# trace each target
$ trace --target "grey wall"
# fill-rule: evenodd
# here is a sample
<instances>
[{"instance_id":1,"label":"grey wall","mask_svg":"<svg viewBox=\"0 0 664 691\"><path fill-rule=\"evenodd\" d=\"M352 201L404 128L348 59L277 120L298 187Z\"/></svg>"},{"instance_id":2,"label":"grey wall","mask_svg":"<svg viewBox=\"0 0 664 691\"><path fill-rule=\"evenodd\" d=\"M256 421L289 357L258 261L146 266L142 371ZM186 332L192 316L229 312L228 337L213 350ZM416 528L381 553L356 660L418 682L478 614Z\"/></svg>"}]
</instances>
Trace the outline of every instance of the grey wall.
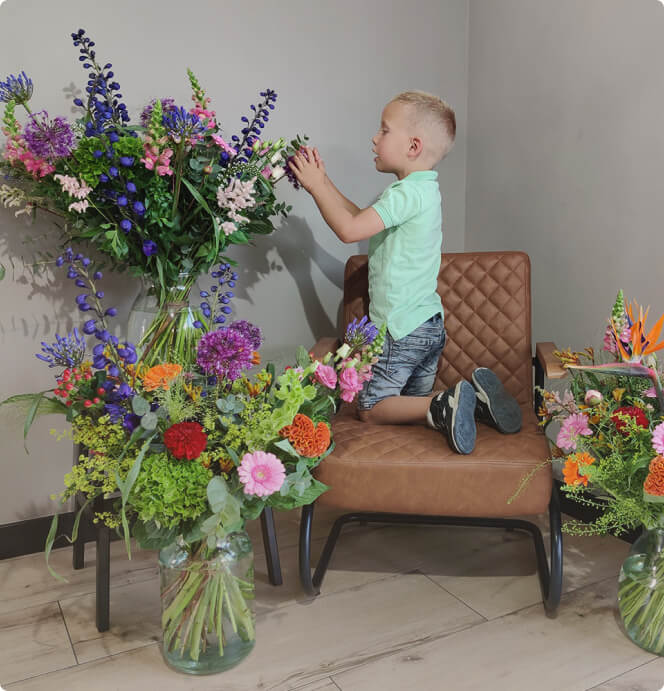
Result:
<instances>
[{"instance_id":1,"label":"grey wall","mask_svg":"<svg viewBox=\"0 0 664 691\"><path fill-rule=\"evenodd\" d=\"M664 86L664 9L658 0L471 0L469 26L469 90L466 249L519 249L530 253L533 271L534 340L555 340L560 346L580 347L599 344L616 291L622 287L628 297L652 306L651 325L664 309L664 295L661 282L664 238L662 231L662 186Z\"/></svg>"},{"instance_id":2,"label":"grey wall","mask_svg":"<svg viewBox=\"0 0 664 691\"><path fill-rule=\"evenodd\" d=\"M34 109L46 108L51 115L70 115L70 92L85 85L85 72L80 67L68 34L83 26L95 40L98 57L112 62L129 110L134 114L152 97L172 96L187 105L189 94L185 68L191 67L207 90L221 123L229 135L239 127L239 120L264 87L274 88L280 96L268 131L271 138L306 132L320 149L332 180L356 203L367 206L392 179L375 173L370 139L375 132L383 104L401 90L416 88L438 93L456 109L458 124L457 144L440 169L444 208L445 249L463 250L465 221L468 0L356 1L290 0L280 3L267 0L182 3L171 0L116 0L112 3L71 0L6 0L0 8L0 77L25 69L35 82ZM231 252L242 266L237 315L261 325L270 348L289 343L309 344L336 329L343 262L362 247L341 244L321 220L309 197L283 186L281 197L293 205L292 217L272 236L258 239L255 247ZM50 224L43 220L33 227L0 208L0 249L8 274L0 286L0 399L19 392L51 388L52 374L33 357L41 342L70 329L79 320L72 306L75 292L61 274L33 279L18 262L13 272L8 258L31 254L23 241L32 236L40 248L54 243ZM50 427L65 428L59 417L45 418L31 432L29 457L22 449L22 419L0 411L1 452L0 524L52 513L51 492L60 491L72 448L65 440L57 445L49 435ZM125 315L138 291L137 282L110 276L106 293Z\"/></svg>"}]
</instances>

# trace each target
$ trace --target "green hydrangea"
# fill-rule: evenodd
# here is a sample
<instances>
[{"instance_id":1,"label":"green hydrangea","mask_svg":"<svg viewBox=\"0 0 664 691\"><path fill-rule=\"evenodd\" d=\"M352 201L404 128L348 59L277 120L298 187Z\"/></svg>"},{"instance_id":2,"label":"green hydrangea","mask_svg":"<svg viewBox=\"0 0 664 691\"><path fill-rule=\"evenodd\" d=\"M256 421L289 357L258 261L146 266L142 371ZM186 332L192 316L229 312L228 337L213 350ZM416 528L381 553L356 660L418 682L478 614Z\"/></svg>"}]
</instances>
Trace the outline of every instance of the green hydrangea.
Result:
<instances>
[{"instance_id":1,"label":"green hydrangea","mask_svg":"<svg viewBox=\"0 0 664 691\"><path fill-rule=\"evenodd\" d=\"M158 453L145 457L135 483L129 497L129 503L137 513L140 520L146 522L151 520L161 526L168 528L178 526L183 521L196 519L208 509L207 492L207 485L213 473L196 461L179 461L171 459L166 453Z\"/></svg>"}]
</instances>

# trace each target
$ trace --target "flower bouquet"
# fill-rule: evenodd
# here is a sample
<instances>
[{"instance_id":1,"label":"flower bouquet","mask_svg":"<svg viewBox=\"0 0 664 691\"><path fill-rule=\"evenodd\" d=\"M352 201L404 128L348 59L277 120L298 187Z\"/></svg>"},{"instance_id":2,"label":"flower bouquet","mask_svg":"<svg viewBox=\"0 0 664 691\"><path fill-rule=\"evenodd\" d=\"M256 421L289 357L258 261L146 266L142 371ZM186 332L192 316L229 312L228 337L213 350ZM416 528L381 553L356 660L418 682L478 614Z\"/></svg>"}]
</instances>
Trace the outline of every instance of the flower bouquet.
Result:
<instances>
[{"instance_id":1,"label":"flower bouquet","mask_svg":"<svg viewBox=\"0 0 664 691\"><path fill-rule=\"evenodd\" d=\"M285 159L303 140L298 136L288 144L284 139L263 140L263 132L278 96L271 88L260 93L260 103L250 105L250 115L242 117L241 131L226 140L207 96L192 71L187 70L194 104L189 110L169 98L153 98L142 111L139 124L132 124L111 64L98 61L93 42L81 28L71 36L88 77L85 99L74 98L74 104L81 109L81 116L74 124L61 117L50 118L46 111L32 112L30 105L34 82L23 72L0 81L0 100L6 103L1 127L6 139L1 165L11 184L0 184L0 202L20 214L41 209L57 217L64 245L83 242L106 257L112 267L143 278L155 317L151 324L138 324L138 353L148 365L167 359L190 359L195 338L190 332L201 313L188 310L188 294L198 277L219 261L234 263L222 254L232 244L248 244L252 235L273 232L273 215L286 216L290 208L275 199L275 184L286 175ZM17 118L17 107L23 108L28 119L22 124Z\"/></svg>"},{"instance_id":2,"label":"flower bouquet","mask_svg":"<svg viewBox=\"0 0 664 691\"><path fill-rule=\"evenodd\" d=\"M590 523L574 520L565 522L564 529L573 534L617 533L643 526L643 536L634 544L621 572L619 588L619 605L627 633L636 643L653 652L664 655L664 397L661 384L662 376L655 353L664 347L664 341L658 342L664 319L663 315L648 333L645 326L647 315L638 305L627 305L620 290L605 332L603 351L607 356L602 363L591 346L582 352L558 351L556 355L571 374L570 387L564 393L543 391L542 424L546 427L554 421L561 425L555 437L555 461L563 461L563 492L571 499L599 511L599 516Z\"/></svg>"},{"instance_id":3,"label":"flower bouquet","mask_svg":"<svg viewBox=\"0 0 664 691\"><path fill-rule=\"evenodd\" d=\"M42 393L16 395L2 403L22 406L26 411L25 436L37 415L61 412L71 424L71 440L80 445L81 455L64 480L65 488L58 498L62 505L77 494L85 502L75 519L72 541L76 539L82 509L100 497L111 500L94 517L120 532L131 557L130 536L145 548L160 549L163 655L169 665L194 674L218 671L238 663L251 649L255 636L250 601L253 595L253 566L250 540L244 531L245 521L257 518L266 506L288 510L310 503L328 488L313 477L312 470L333 450L329 420L340 399L351 400L371 374L371 367L381 350L385 332L364 319L350 325L344 345L318 362L302 347L296 353L294 365L277 374L272 365L258 370L261 329L241 319L219 326L215 319L225 294L217 290L195 345L194 359L178 363L165 361L149 366L139 362L135 347L111 334L110 320L117 312L103 306L102 275L90 259L68 248L56 261L83 290L76 302L89 305L82 328L43 345L37 357L56 370L54 389ZM46 544L47 561L57 533L58 518L56 512ZM223 283L229 266L223 265L212 273ZM88 360L86 337L95 339Z\"/></svg>"}]
</instances>

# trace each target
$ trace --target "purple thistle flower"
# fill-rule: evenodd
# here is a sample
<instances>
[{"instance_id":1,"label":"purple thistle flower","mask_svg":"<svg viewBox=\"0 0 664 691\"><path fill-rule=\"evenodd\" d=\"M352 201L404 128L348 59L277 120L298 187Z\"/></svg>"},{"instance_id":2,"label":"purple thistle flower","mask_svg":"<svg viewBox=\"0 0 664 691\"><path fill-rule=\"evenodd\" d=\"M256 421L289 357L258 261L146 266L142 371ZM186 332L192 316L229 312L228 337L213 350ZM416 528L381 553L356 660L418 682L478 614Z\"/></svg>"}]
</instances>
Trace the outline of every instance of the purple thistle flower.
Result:
<instances>
[{"instance_id":1,"label":"purple thistle flower","mask_svg":"<svg viewBox=\"0 0 664 691\"><path fill-rule=\"evenodd\" d=\"M217 330L203 335L199 342L197 352L197 363L206 374L213 374L222 379L234 381L240 376L242 371L251 368L252 364L253 350L251 340L238 329L234 329L227 327L222 327Z\"/></svg>"},{"instance_id":2,"label":"purple thistle flower","mask_svg":"<svg viewBox=\"0 0 664 691\"><path fill-rule=\"evenodd\" d=\"M140 118L142 126L147 128L149 126L152 112L157 99L152 99L148 105L146 105L141 113ZM177 107L174 99L168 97L160 99L162 108L162 114L166 114L174 111Z\"/></svg>"},{"instance_id":3,"label":"purple thistle flower","mask_svg":"<svg viewBox=\"0 0 664 691\"><path fill-rule=\"evenodd\" d=\"M348 324L345 335L345 342L354 348L362 348L373 343L378 333L378 328L372 322L368 321L366 314L358 323L357 318Z\"/></svg>"},{"instance_id":4,"label":"purple thistle flower","mask_svg":"<svg viewBox=\"0 0 664 691\"><path fill-rule=\"evenodd\" d=\"M29 101L33 93L33 83L23 70L18 77L11 75L4 80L6 81L0 81L0 101L7 103L13 99L19 105L24 105Z\"/></svg>"},{"instance_id":5,"label":"purple thistle flower","mask_svg":"<svg viewBox=\"0 0 664 691\"><path fill-rule=\"evenodd\" d=\"M80 365L84 359L86 347L85 341L81 336L75 327L73 332L63 337L56 334L56 342L50 345L42 341L42 351L44 354L37 353L36 357L41 360L48 363L50 368L59 366L64 367L75 367Z\"/></svg>"},{"instance_id":6,"label":"purple thistle flower","mask_svg":"<svg viewBox=\"0 0 664 691\"><path fill-rule=\"evenodd\" d=\"M238 331L245 336L246 339L251 343L251 347L254 351L258 350L263 340L260 328L245 320L236 320L228 326L229 329L233 329Z\"/></svg>"},{"instance_id":7,"label":"purple thistle flower","mask_svg":"<svg viewBox=\"0 0 664 691\"><path fill-rule=\"evenodd\" d=\"M63 117L56 117L50 121L46 110L31 115L24 131L24 137L30 151L37 157L50 161L69 156L75 144L74 134L68 122Z\"/></svg>"}]
</instances>

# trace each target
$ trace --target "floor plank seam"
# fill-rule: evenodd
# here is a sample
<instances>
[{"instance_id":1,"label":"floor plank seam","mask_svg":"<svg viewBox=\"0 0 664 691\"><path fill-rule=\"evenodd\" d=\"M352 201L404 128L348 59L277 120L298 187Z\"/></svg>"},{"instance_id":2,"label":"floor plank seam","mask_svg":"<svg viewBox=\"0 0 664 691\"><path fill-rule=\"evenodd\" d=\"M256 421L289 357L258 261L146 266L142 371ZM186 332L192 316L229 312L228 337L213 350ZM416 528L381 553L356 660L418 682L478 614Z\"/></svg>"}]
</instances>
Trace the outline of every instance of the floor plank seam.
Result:
<instances>
[{"instance_id":1,"label":"floor plank seam","mask_svg":"<svg viewBox=\"0 0 664 691\"><path fill-rule=\"evenodd\" d=\"M61 605L59 599L57 602L60 613L67 635L74 657L77 666L79 664L78 657L74 646L71 637L64 612Z\"/></svg>"},{"instance_id":2,"label":"floor plank seam","mask_svg":"<svg viewBox=\"0 0 664 691\"><path fill-rule=\"evenodd\" d=\"M489 619L476 610L465 601L447 589L441 584L432 579L429 575L423 572L418 571L421 575L425 576L428 580L438 587L451 596L463 605L472 611L483 619L483 622L478 622L472 626L481 624L485 622L489 621Z\"/></svg>"},{"instance_id":3,"label":"floor plank seam","mask_svg":"<svg viewBox=\"0 0 664 691\"><path fill-rule=\"evenodd\" d=\"M73 665L67 665L67 666L44 672L20 679L17 679L9 683L5 683L5 685L0 688L6 689L10 689L16 685L29 681L35 680L39 678L68 670L76 669L80 667L78 663Z\"/></svg>"},{"instance_id":4,"label":"floor plank seam","mask_svg":"<svg viewBox=\"0 0 664 691\"><path fill-rule=\"evenodd\" d=\"M622 672L614 676L607 679L603 680L597 684L584 690L585 691L592 691L600 687L605 684L609 683L615 680L619 680L620 678L637 670L645 666L650 664L657 659L659 656L653 654L651 659L630 669L622 671Z\"/></svg>"}]
</instances>

